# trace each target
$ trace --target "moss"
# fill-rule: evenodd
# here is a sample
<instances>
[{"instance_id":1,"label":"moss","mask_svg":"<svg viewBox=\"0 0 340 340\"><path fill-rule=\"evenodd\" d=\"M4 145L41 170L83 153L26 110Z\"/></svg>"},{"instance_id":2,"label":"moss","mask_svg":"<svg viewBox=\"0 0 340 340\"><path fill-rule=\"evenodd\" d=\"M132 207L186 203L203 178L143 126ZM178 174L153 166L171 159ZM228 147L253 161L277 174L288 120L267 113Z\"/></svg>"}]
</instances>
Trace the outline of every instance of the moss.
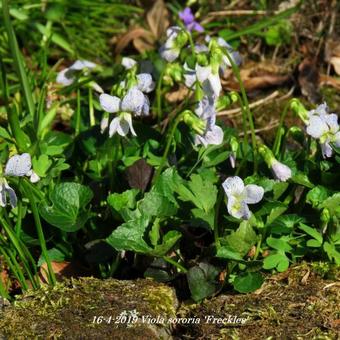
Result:
<instances>
[{"instance_id":1,"label":"moss","mask_svg":"<svg viewBox=\"0 0 340 340\"><path fill-rule=\"evenodd\" d=\"M155 325L140 322L134 323L115 323L116 318L125 310L128 314L136 309L140 316L145 315L152 317L162 316L166 319L175 315L177 301L172 289L162 284L158 284L150 280L125 281L109 280L102 280L91 278L76 279L58 283L54 288L45 286L36 291L29 292L22 296L18 297L14 305L6 308L0 316L0 334L8 338L32 337L54 338L79 338L88 339L96 338L99 334L106 339L147 338L156 339L169 337L169 331L165 324Z\"/></svg>"}]
</instances>

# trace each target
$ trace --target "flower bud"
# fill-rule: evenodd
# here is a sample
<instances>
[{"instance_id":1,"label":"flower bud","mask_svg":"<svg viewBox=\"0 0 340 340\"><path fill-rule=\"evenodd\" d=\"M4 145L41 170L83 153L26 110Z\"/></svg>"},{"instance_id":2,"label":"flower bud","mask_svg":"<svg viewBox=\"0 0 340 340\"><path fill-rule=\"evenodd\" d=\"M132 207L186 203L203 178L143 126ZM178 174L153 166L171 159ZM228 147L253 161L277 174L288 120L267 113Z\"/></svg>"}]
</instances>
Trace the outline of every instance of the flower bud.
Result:
<instances>
[{"instance_id":1,"label":"flower bud","mask_svg":"<svg viewBox=\"0 0 340 340\"><path fill-rule=\"evenodd\" d=\"M320 218L321 222L324 224L328 224L330 220L331 216L329 210L330 209L324 208L321 213Z\"/></svg>"},{"instance_id":2,"label":"flower bud","mask_svg":"<svg viewBox=\"0 0 340 340\"><path fill-rule=\"evenodd\" d=\"M197 57L197 63L201 66L208 66L209 62L208 61L207 55L203 53L198 53L196 57Z\"/></svg>"},{"instance_id":3,"label":"flower bud","mask_svg":"<svg viewBox=\"0 0 340 340\"><path fill-rule=\"evenodd\" d=\"M183 120L187 126L188 126L196 132L201 135L203 134L206 128L206 122L201 119L195 115L192 111L188 110L186 110L182 113L183 117Z\"/></svg>"},{"instance_id":4,"label":"flower bud","mask_svg":"<svg viewBox=\"0 0 340 340\"><path fill-rule=\"evenodd\" d=\"M304 123L307 123L309 118L308 115L307 110L304 106L298 99L295 98L291 101L290 106L294 113L295 112Z\"/></svg>"},{"instance_id":5,"label":"flower bud","mask_svg":"<svg viewBox=\"0 0 340 340\"><path fill-rule=\"evenodd\" d=\"M189 33L183 30L180 32L179 32L175 40L176 47L180 48L184 47L187 43L189 39L188 36Z\"/></svg>"},{"instance_id":6,"label":"flower bud","mask_svg":"<svg viewBox=\"0 0 340 340\"><path fill-rule=\"evenodd\" d=\"M275 178L280 181L285 181L292 177L292 172L290 168L284 164L278 161L274 156L272 152L269 148L264 145L260 145L258 149L261 155L266 163L271 169L273 173Z\"/></svg>"}]
</instances>

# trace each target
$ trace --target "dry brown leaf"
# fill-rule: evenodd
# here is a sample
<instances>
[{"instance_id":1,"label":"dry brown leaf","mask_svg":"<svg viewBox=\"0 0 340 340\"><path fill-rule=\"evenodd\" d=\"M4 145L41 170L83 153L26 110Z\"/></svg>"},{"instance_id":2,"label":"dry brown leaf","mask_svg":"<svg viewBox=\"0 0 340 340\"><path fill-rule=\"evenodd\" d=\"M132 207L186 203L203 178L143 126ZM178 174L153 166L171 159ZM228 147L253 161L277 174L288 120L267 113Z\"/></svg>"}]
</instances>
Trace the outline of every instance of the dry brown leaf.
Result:
<instances>
[{"instance_id":1,"label":"dry brown leaf","mask_svg":"<svg viewBox=\"0 0 340 340\"><path fill-rule=\"evenodd\" d=\"M298 82L300 86L301 92L310 102L315 103L319 103L321 98L318 90L319 86L319 81L320 81L318 68L316 65L315 61L308 57L306 57L301 63L298 68L299 73L298 78Z\"/></svg>"},{"instance_id":2,"label":"dry brown leaf","mask_svg":"<svg viewBox=\"0 0 340 340\"><path fill-rule=\"evenodd\" d=\"M129 43L135 39L139 38L143 36L150 35L150 32L141 27L135 27L131 29L126 33L124 34L117 40L117 43L115 49L115 54L119 54L127 47Z\"/></svg>"},{"instance_id":3,"label":"dry brown leaf","mask_svg":"<svg viewBox=\"0 0 340 340\"><path fill-rule=\"evenodd\" d=\"M63 262L59 262L51 261L51 265L54 272L58 281L62 279L63 277L67 277L69 278L75 276L77 276L77 270L76 270L74 265L70 262L65 261ZM43 283L47 283L48 281L48 271L46 262L41 265L40 270L40 278Z\"/></svg>"},{"instance_id":4,"label":"dry brown leaf","mask_svg":"<svg viewBox=\"0 0 340 340\"><path fill-rule=\"evenodd\" d=\"M340 56L335 56L337 57L332 57L330 60L330 62L334 68L334 69L338 76L339 74L340 76Z\"/></svg>"},{"instance_id":5,"label":"dry brown leaf","mask_svg":"<svg viewBox=\"0 0 340 340\"><path fill-rule=\"evenodd\" d=\"M159 39L164 34L166 30L169 26L169 13L167 9L163 0L157 0L154 4L153 6L147 14L146 17L147 22L150 28L150 30L153 34L155 38Z\"/></svg>"},{"instance_id":6,"label":"dry brown leaf","mask_svg":"<svg viewBox=\"0 0 340 340\"><path fill-rule=\"evenodd\" d=\"M340 80L330 76L324 75L320 75L320 86L326 85L331 86L335 88L340 90Z\"/></svg>"},{"instance_id":7,"label":"dry brown leaf","mask_svg":"<svg viewBox=\"0 0 340 340\"><path fill-rule=\"evenodd\" d=\"M183 85L179 85L181 86L176 90L171 92L167 92L165 95L166 100L171 103L174 103L183 101L187 96L189 92L189 89Z\"/></svg>"},{"instance_id":8,"label":"dry brown leaf","mask_svg":"<svg viewBox=\"0 0 340 340\"><path fill-rule=\"evenodd\" d=\"M145 52L146 51L154 49L155 44L155 40L154 35L150 32L145 30L144 34L137 37L133 39L133 44L137 51L141 53Z\"/></svg>"}]
</instances>

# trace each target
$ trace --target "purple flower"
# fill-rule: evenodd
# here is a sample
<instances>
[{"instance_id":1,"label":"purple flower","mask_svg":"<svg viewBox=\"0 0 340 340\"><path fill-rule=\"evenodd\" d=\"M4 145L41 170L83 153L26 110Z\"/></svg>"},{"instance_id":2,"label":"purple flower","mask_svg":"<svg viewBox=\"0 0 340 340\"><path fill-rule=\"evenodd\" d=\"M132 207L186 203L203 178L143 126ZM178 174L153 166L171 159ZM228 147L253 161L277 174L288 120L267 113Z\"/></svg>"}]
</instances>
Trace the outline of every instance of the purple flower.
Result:
<instances>
[{"instance_id":1,"label":"purple flower","mask_svg":"<svg viewBox=\"0 0 340 340\"><path fill-rule=\"evenodd\" d=\"M203 32L204 30L202 26L196 21L195 20L194 16L190 8L188 7L186 7L183 11L179 12L179 16L180 18L183 22L188 30L190 31L194 30L198 32Z\"/></svg>"}]
</instances>

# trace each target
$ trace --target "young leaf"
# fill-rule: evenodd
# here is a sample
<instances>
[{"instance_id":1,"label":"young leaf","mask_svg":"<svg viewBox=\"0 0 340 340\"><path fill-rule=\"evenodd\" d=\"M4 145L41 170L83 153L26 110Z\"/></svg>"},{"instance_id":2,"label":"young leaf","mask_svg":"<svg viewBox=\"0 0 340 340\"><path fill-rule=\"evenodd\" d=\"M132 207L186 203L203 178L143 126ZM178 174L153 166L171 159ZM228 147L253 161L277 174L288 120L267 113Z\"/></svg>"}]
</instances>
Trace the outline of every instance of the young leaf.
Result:
<instances>
[{"instance_id":1,"label":"young leaf","mask_svg":"<svg viewBox=\"0 0 340 340\"><path fill-rule=\"evenodd\" d=\"M264 281L264 280L261 274L257 272L248 272L248 273L240 275L237 276L234 281L233 284L235 290L241 293L247 293L252 292L260 288Z\"/></svg>"},{"instance_id":2,"label":"young leaf","mask_svg":"<svg viewBox=\"0 0 340 340\"><path fill-rule=\"evenodd\" d=\"M191 181L188 183L188 187L183 184L178 187L177 191L180 196L178 197L183 201L190 201L198 208L203 210L207 212L213 208L216 202L217 196L217 189L215 185L208 181L204 180L200 175L195 174L190 177Z\"/></svg>"},{"instance_id":3,"label":"young leaf","mask_svg":"<svg viewBox=\"0 0 340 340\"><path fill-rule=\"evenodd\" d=\"M320 247L323 241L323 238L321 233L320 233L316 230L315 229L308 226L300 222L298 228L302 230L307 234L314 238L320 245Z\"/></svg>"},{"instance_id":4,"label":"young leaf","mask_svg":"<svg viewBox=\"0 0 340 340\"><path fill-rule=\"evenodd\" d=\"M73 232L82 228L90 216L90 213L85 208L87 204L91 201L93 194L89 188L77 183L67 182L56 185L50 196L50 199L53 205L49 206L46 201L40 205L39 209L42 216L48 223L66 232Z\"/></svg>"},{"instance_id":5,"label":"young leaf","mask_svg":"<svg viewBox=\"0 0 340 340\"><path fill-rule=\"evenodd\" d=\"M271 248L284 252L288 252L292 250L292 247L288 244L286 240L282 239L277 239L272 237L268 237L266 240L266 242Z\"/></svg>"},{"instance_id":6,"label":"young leaf","mask_svg":"<svg viewBox=\"0 0 340 340\"><path fill-rule=\"evenodd\" d=\"M183 235L178 231L172 230L164 235L162 244L158 245L156 245L150 254L154 256L159 256L157 257L165 256L174 246L181 237Z\"/></svg>"},{"instance_id":7,"label":"young leaf","mask_svg":"<svg viewBox=\"0 0 340 340\"><path fill-rule=\"evenodd\" d=\"M187 278L191 295L193 300L197 302L205 298L214 294L217 289L217 286L215 278L219 272L217 268L207 263L201 263L194 267L190 268L187 274Z\"/></svg>"},{"instance_id":8,"label":"young leaf","mask_svg":"<svg viewBox=\"0 0 340 340\"><path fill-rule=\"evenodd\" d=\"M132 220L121 225L116 229L112 232L110 236L106 238L106 242L110 245L117 250L128 250L133 251L139 253L149 253L152 249L143 239L144 234L149 224L149 218L145 216L142 216L137 219Z\"/></svg>"}]
</instances>

